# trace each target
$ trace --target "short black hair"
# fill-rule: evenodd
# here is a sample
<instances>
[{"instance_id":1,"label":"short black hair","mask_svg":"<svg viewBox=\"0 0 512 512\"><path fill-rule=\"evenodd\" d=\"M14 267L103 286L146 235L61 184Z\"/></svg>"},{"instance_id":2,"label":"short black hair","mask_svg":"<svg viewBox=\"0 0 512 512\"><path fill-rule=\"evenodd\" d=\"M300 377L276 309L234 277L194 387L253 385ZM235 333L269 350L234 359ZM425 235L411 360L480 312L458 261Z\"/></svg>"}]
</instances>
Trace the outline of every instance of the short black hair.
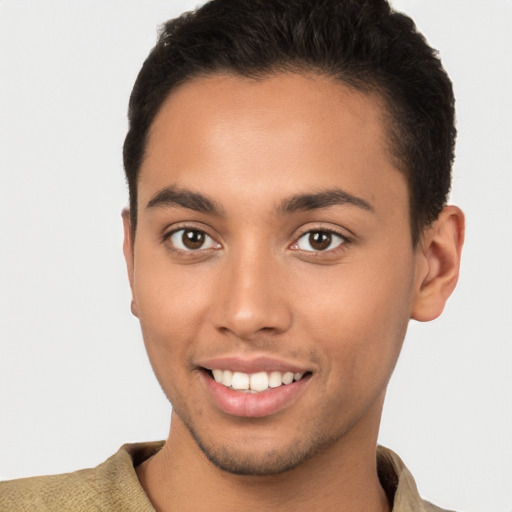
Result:
<instances>
[{"instance_id":1,"label":"short black hair","mask_svg":"<svg viewBox=\"0 0 512 512\"><path fill-rule=\"evenodd\" d=\"M283 72L316 73L333 79L362 92L378 94L384 100L389 147L396 166L405 175L409 188L411 233L415 245L422 229L434 221L446 203L450 187L456 133L453 88L436 51L429 46L410 18L392 9L386 0L212 0L198 9L166 22L162 27L156 45L150 53L137 77L129 103L129 128L124 145L124 165L129 188L132 228L134 233L137 221L137 179L144 156L149 130L161 106L173 89L192 78L225 72L246 77L262 77Z\"/></svg>"}]
</instances>

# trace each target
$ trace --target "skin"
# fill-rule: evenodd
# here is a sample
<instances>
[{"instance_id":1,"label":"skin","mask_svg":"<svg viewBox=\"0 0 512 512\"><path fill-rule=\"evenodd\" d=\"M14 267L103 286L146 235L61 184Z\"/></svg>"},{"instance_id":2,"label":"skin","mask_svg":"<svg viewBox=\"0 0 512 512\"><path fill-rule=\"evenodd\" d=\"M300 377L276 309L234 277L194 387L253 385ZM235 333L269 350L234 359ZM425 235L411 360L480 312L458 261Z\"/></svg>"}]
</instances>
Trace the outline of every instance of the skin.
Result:
<instances>
[{"instance_id":1,"label":"skin","mask_svg":"<svg viewBox=\"0 0 512 512\"><path fill-rule=\"evenodd\" d=\"M139 479L157 510L201 510L207 502L209 510L238 510L249 507L259 510L387 510L391 509L377 478L375 450L385 391L400 351L409 319L430 320L439 315L456 283L465 222L459 209L447 206L433 225L426 228L418 247L412 245L408 212L408 190L404 177L393 165L385 133L385 113L378 97L357 92L323 77L283 74L258 80L219 74L188 82L171 93L153 123L139 180L137 232L133 240L128 212L124 212L125 236L124 249L133 296L132 311L140 320L147 351L156 375L173 408L169 440L160 452L137 468ZM229 356L251 359L262 355L307 369L311 375L299 393L277 413L257 418L234 416L221 410L206 389L201 361ZM339 189L367 203L317 204L315 208L282 211L290 197ZM220 215L163 201L147 205L168 188L200 194L216 205ZM191 251L180 245L183 228L206 234L205 245ZM310 244L311 233L335 233L326 251Z\"/></svg>"}]
</instances>

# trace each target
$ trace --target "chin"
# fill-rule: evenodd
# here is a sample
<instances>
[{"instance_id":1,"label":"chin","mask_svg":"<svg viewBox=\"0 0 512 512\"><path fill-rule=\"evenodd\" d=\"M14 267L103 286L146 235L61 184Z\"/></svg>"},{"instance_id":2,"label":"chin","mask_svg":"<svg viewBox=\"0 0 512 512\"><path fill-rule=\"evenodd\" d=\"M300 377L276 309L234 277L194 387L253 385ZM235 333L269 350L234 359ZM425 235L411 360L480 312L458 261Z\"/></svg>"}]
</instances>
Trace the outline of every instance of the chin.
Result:
<instances>
[{"instance_id":1,"label":"chin","mask_svg":"<svg viewBox=\"0 0 512 512\"><path fill-rule=\"evenodd\" d=\"M284 453L275 451L270 451L265 453L243 452L225 447L216 448L215 450L210 450L198 443L199 446L210 462L223 471L237 475L265 476L281 474L294 469L306 460L312 455L307 453L288 450Z\"/></svg>"},{"instance_id":2,"label":"chin","mask_svg":"<svg viewBox=\"0 0 512 512\"><path fill-rule=\"evenodd\" d=\"M268 439L263 445L256 442L255 438L249 438L245 440L240 439L231 444L224 441L219 443L212 439L205 439L194 430L185 424L197 445L209 461L220 470L236 475L265 476L283 474L296 468L316 455L330 447L337 439L324 439L314 436L305 439L300 437L294 438L288 438L283 444L276 440L273 447L269 446Z\"/></svg>"}]
</instances>

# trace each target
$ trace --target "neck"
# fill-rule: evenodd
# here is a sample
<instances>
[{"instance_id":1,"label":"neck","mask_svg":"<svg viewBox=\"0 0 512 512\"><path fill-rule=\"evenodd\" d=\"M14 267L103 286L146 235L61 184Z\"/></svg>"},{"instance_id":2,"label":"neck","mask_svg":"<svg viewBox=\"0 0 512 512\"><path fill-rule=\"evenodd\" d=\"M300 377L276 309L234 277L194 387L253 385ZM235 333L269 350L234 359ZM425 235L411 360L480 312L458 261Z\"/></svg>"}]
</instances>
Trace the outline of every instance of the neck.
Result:
<instances>
[{"instance_id":1,"label":"neck","mask_svg":"<svg viewBox=\"0 0 512 512\"><path fill-rule=\"evenodd\" d=\"M156 510L163 512L175 510L202 510L206 502L210 511L248 510L293 512L315 510L332 511L339 510L389 512L390 507L377 475L376 460L376 432L372 435L365 429L349 432L344 438L294 469L278 475L262 476L235 475L217 468L204 455L178 416L174 412L169 438L165 445L155 456L136 468L139 480Z\"/></svg>"}]
</instances>

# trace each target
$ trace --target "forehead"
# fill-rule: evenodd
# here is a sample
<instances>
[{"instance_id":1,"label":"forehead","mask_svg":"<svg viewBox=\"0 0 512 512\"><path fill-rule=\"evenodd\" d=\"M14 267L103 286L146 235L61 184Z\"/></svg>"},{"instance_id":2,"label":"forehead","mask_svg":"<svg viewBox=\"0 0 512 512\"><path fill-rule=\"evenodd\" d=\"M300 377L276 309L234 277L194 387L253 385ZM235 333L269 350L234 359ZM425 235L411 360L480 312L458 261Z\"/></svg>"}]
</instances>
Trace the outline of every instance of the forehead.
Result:
<instances>
[{"instance_id":1,"label":"forehead","mask_svg":"<svg viewBox=\"0 0 512 512\"><path fill-rule=\"evenodd\" d=\"M294 194L297 188L314 189L337 186L370 198L384 185L404 187L403 179L389 154L385 128L385 111L378 96L360 92L325 77L290 73L255 79L221 74L198 78L179 87L169 95L157 115L149 133L145 159L141 167L139 197L141 203L147 202L156 189L175 184L189 188L217 187L220 181L225 185L221 192L251 189L254 196L259 191L268 197L268 183L284 194Z\"/></svg>"}]
</instances>

